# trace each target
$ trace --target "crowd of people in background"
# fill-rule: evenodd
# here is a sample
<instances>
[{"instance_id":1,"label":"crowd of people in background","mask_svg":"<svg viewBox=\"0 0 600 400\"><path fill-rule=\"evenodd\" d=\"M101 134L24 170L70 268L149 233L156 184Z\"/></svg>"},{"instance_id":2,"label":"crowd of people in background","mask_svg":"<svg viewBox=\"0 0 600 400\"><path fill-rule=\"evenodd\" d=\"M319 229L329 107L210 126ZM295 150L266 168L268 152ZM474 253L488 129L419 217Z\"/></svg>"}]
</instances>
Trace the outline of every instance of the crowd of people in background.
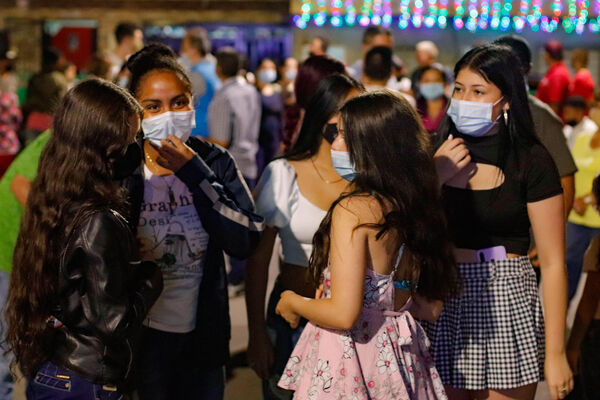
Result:
<instances>
[{"instance_id":1,"label":"crowd of people in background","mask_svg":"<svg viewBox=\"0 0 600 400\"><path fill-rule=\"evenodd\" d=\"M263 58L252 72L244 64L244 54L231 47L213 48L208 32L199 26L187 30L177 54L165 44L145 44L141 27L125 21L115 29L115 49L94 54L87 68L81 72L56 49L44 48L41 69L28 80L25 99L19 104L14 50L0 57L0 305L6 304L5 353L0 361L0 375L22 374L29 399L53 398L53 393L69 391L71 398L115 398L135 392L139 399L223 399L231 324L227 298L245 294L248 319L248 364L262 380L264 399L445 399L498 398L533 399L538 381L547 380L552 399L595 399L600 389L600 209L600 93L588 68L588 50L574 48L568 68L561 42L548 41L543 49L547 72L538 83L528 78L533 65L530 45L521 36L507 35L467 51L453 68L440 63L437 45L427 40L415 45L416 68L411 72L394 52L394 34L378 25L364 30L360 60L347 64L329 55L330 39L318 35L310 41L306 60ZM585 272L587 277L572 329L567 329L566 312ZM271 293L267 293L269 267L277 243L278 275ZM12 379L0 377L0 398L12 390Z\"/></svg>"}]
</instances>

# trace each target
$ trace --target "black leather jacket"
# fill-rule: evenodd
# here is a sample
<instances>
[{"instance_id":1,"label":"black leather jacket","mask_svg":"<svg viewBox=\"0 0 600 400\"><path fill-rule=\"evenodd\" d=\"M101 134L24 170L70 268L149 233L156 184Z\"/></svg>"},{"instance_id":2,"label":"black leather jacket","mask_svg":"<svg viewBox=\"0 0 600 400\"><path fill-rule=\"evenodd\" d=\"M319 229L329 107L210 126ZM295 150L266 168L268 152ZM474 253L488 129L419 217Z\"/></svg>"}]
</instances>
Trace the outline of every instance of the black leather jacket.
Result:
<instances>
[{"instance_id":1,"label":"black leather jacket","mask_svg":"<svg viewBox=\"0 0 600 400\"><path fill-rule=\"evenodd\" d=\"M143 320L152 304L156 301L162 289L162 275L154 263L135 261L133 237L126 221L117 213L107 209L97 211L83 218L71 234L60 262L58 296L53 316L63 324L57 328L54 351L51 361L95 383L122 386L129 376L132 369L134 341Z\"/></svg>"}]
</instances>

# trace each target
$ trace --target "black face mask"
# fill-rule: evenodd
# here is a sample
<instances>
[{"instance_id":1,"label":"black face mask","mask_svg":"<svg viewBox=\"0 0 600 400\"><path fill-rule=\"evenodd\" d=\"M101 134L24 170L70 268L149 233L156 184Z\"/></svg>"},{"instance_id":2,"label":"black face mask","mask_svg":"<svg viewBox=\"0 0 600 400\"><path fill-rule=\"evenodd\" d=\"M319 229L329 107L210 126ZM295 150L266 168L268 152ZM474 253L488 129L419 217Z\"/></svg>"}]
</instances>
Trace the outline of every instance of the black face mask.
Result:
<instances>
[{"instance_id":1,"label":"black face mask","mask_svg":"<svg viewBox=\"0 0 600 400\"><path fill-rule=\"evenodd\" d=\"M142 159L142 152L140 146L135 142L129 145L124 155L119 155L114 158L114 163L113 165L114 169L113 178L116 180L121 180L129 176L141 165Z\"/></svg>"},{"instance_id":2,"label":"black face mask","mask_svg":"<svg viewBox=\"0 0 600 400\"><path fill-rule=\"evenodd\" d=\"M578 123L578 121L574 120L568 120L567 119L566 124L572 127L575 127Z\"/></svg>"},{"instance_id":3,"label":"black face mask","mask_svg":"<svg viewBox=\"0 0 600 400\"><path fill-rule=\"evenodd\" d=\"M328 123L325 127L323 131L322 135L331 145L335 139L338 135L339 134L337 124L335 123Z\"/></svg>"}]
</instances>

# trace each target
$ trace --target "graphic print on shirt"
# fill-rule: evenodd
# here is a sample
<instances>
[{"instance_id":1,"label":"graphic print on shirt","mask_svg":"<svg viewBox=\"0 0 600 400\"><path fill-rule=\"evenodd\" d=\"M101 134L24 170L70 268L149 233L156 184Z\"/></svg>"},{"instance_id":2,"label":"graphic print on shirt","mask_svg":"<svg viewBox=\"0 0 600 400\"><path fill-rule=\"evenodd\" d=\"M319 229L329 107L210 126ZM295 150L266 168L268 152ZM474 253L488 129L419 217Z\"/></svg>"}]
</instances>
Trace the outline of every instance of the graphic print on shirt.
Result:
<instances>
[{"instance_id":1,"label":"graphic print on shirt","mask_svg":"<svg viewBox=\"0 0 600 400\"><path fill-rule=\"evenodd\" d=\"M202 278L209 236L204 228L194 205L192 195L186 185L175 176L162 177L153 175L146 170L144 197L141 207L137 238L140 244L140 255L143 260L155 262L162 270L164 286L163 292L148 314L146 325L164 331L184 333L194 329L196 321L196 313L199 288Z\"/></svg>"},{"instance_id":2,"label":"graphic print on shirt","mask_svg":"<svg viewBox=\"0 0 600 400\"><path fill-rule=\"evenodd\" d=\"M193 205L192 195L188 192L187 196L180 194L172 206L169 201L146 203L144 200L138 229L145 232L141 235L144 239L152 238L151 243L143 243L141 250L145 259L149 259L157 263L163 272L165 279L187 278L191 274L201 274L204 256L208 241L208 235L204 229Z\"/></svg>"}]
</instances>

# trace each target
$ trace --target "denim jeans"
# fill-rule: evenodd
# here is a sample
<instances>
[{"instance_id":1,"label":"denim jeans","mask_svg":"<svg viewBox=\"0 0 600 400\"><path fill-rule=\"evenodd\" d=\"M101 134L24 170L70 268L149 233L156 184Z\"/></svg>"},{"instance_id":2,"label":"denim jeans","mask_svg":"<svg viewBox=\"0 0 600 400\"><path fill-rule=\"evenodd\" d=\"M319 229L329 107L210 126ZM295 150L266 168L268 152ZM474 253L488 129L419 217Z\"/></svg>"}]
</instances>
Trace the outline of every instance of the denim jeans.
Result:
<instances>
[{"instance_id":1,"label":"denim jeans","mask_svg":"<svg viewBox=\"0 0 600 400\"><path fill-rule=\"evenodd\" d=\"M568 297L570 301L574 296L578 286L582 270L583 260L584 254L588 247L592 239L600 233L600 229L588 227L581 225L568 222L566 230L567 247L566 252L566 259L568 278Z\"/></svg>"},{"instance_id":2,"label":"denim jeans","mask_svg":"<svg viewBox=\"0 0 600 400\"><path fill-rule=\"evenodd\" d=\"M0 351L0 400L10 400L14 399L12 394L14 385L10 371L11 356L4 354L4 351ZM3 271L0 271L0 309L3 310L7 299L10 278L8 274ZM6 322L3 312L0 316L0 331L2 334L1 340L4 340L4 335L6 331Z\"/></svg>"},{"instance_id":3,"label":"denim jeans","mask_svg":"<svg viewBox=\"0 0 600 400\"><path fill-rule=\"evenodd\" d=\"M277 384L292 352L307 322L305 319L301 319L299 326L295 329L291 328L289 324L280 316L275 313L276 306L280 298L281 293L286 289L276 280L273 290L270 295L267 312L267 330L273 345L274 355L274 363L271 369L269 378L263 381L263 395L265 400L291 400L293 396L293 391L286 390L278 387Z\"/></svg>"},{"instance_id":4,"label":"denim jeans","mask_svg":"<svg viewBox=\"0 0 600 400\"><path fill-rule=\"evenodd\" d=\"M28 400L115 400L119 400L124 397L112 387L95 384L76 375L70 371L60 367L50 362L45 362L38 370L34 378L29 381L27 385L26 395Z\"/></svg>"},{"instance_id":5,"label":"denim jeans","mask_svg":"<svg viewBox=\"0 0 600 400\"><path fill-rule=\"evenodd\" d=\"M244 279L246 264L246 259L239 259L234 257L230 257L229 260L231 269L229 273L228 280L229 284L234 285L238 285L243 283ZM256 185L257 179L255 179L244 177L244 181L245 181L249 189L252 191Z\"/></svg>"},{"instance_id":6,"label":"denim jeans","mask_svg":"<svg viewBox=\"0 0 600 400\"><path fill-rule=\"evenodd\" d=\"M600 394L600 320L593 320L588 329L586 336L581 345L579 361L579 374L574 377L575 384L573 390L566 399L571 400L593 400L598 398Z\"/></svg>"},{"instance_id":7,"label":"denim jeans","mask_svg":"<svg viewBox=\"0 0 600 400\"><path fill-rule=\"evenodd\" d=\"M203 360L195 359L193 348L194 341L193 332L183 334L166 332L148 328L144 328L142 333L136 371L136 388L140 400L170 400L174 399L213 400L222 400L224 395L224 368L220 367L213 370L207 371L201 368Z\"/></svg>"}]
</instances>

